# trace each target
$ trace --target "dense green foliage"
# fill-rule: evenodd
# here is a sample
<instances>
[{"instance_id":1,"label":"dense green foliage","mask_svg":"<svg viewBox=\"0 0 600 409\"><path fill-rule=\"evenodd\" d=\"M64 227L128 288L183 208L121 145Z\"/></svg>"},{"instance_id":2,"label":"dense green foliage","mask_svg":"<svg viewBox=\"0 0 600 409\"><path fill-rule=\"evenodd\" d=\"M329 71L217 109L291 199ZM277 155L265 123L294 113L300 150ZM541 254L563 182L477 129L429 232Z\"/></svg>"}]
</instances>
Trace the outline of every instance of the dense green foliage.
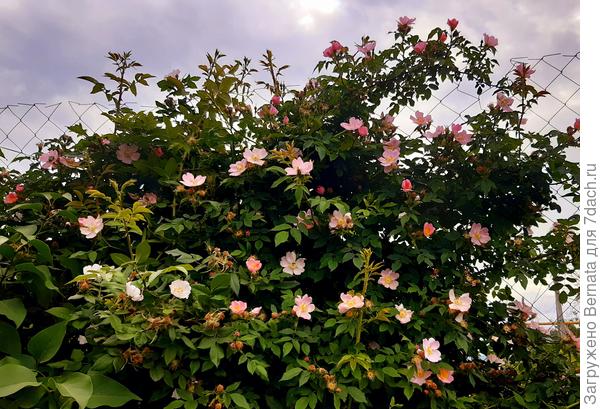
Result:
<instances>
[{"instance_id":1,"label":"dense green foliage","mask_svg":"<svg viewBox=\"0 0 600 409\"><path fill-rule=\"evenodd\" d=\"M321 74L299 90L288 89L270 51L260 63L271 79L257 85L274 96L271 104L255 106L250 60L227 63L219 52L209 56L199 75L173 73L157 82L165 97L152 112L131 110L123 101L151 79L128 54L109 54L117 69L104 82L83 76L115 106L107 115L115 124L114 133L89 135L81 125L71 126L69 135L46 141L27 172L6 171L2 176L3 207L0 222L0 408L134 407L201 408L503 408L576 407L578 400L578 352L574 341L538 331L526 306L514 306L510 288L503 285L502 278L545 283L550 276L563 298L578 292L572 273L578 268L577 217L562 220L544 236L531 235L528 228L544 222L542 213L556 207L556 189L578 201L578 164L567 161L565 152L578 146L575 128L541 134L522 128L523 113L545 95L529 84L527 66L492 84L495 46L469 43L456 29L433 28L423 49L409 24L399 24L391 48L354 53L334 41L317 67ZM473 81L478 92L492 86L499 101L455 127L436 129L425 117L410 135L399 133L390 118L430 97L443 81ZM514 98L512 108L503 109L503 98Z\"/></svg>"}]
</instances>

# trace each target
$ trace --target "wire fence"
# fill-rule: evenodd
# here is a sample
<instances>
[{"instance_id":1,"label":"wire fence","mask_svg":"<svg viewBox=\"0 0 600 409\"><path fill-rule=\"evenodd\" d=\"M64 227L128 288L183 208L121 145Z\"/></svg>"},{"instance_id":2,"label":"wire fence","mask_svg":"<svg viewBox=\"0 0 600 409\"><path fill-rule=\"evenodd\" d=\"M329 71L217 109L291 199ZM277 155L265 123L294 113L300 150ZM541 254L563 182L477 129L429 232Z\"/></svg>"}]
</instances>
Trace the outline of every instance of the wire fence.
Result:
<instances>
[{"instance_id":1,"label":"wire fence","mask_svg":"<svg viewBox=\"0 0 600 409\"><path fill-rule=\"evenodd\" d=\"M0 158L0 166L24 171L28 166L31 154L38 152L38 145L48 139L63 135L69 126L80 123L90 132L101 134L112 132L115 126L102 114L111 108L99 103L81 103L69 101L52 104L35 103L0 106L0 146L6 158ZM525 129L534 132L545 133L555 129L563 131L579 117L580 89L579 76L580 52L570 54L553 54L535 58L520 57L511 59L512 69L517 64L523 62L532 66L536 71L530 80L537 88L547 90L550 94L541 100L539 104L527 110ZM477 96L472 85L465 81L458 84L445 84L427 101L420 102L415 108L406 107L398 116L395 123L401 132L408 134L414 132L414 124L407 118L417 109L432 115L436 123L445 124L466 120L468 115L475 115L490 104L496 102L492 87ZM516 299L533 306L539 321L554 325L561 322L579 322L579 296L573 297L561 304L556 293L550 289L552 282L547 285L537 285L530 283L524 288L516 282L504 279L504 285L510 286ZM559 218L567 218L580 212L578 204L565 197L563 192L552 186L561 210L544 213L545 223L534 230L534 234L545 234ZM579 161L579 150L573 149L567 152L567 160ZM579 287L579 271L573 277Z\"/></svg>"}]
</instances>

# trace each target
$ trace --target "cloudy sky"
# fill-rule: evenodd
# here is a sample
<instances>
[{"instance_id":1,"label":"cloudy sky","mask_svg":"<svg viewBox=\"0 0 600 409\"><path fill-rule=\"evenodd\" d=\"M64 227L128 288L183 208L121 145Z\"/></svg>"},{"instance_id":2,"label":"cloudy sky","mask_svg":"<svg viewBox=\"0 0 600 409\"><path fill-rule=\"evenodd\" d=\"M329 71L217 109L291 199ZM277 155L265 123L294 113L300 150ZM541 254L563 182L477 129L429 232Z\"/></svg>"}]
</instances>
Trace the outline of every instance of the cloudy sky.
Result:
<instances>
[{"instance_id":1,"label":"cloudy sky","mask_svg":"<svg viewBox=\"0 0 600 409\"><path fill-rule=\"evenodd\" d=\"M161 76L175 68L194 73L207 52L218 48L232 58L247 56L257 61L266 48L273 50L279 62L292 65L285 78L289 85L304 85L329 40L337 39L348 46L359 42L362 35L368 34L382 46L392 41L386 33L394 28L396 18L405 15L417 17L416 33L424 34L437 25L444 26L448 16L460 19L460 30L476 43L485 31L499 38L498 59L506 64L511 57L536 56L558 52L571 53L579 51L579 2L567 0L531 0L522 2L511 0L276 0L44 0L0 0L0 105L23 102L92 101L87 83L75 79L80 75L98 76L110 67L103 57L110 50L133 50L137 60L143 63L145 71ZM145 95L140 103L151 104L153 95Z\"/></svg>"}]
</instances>

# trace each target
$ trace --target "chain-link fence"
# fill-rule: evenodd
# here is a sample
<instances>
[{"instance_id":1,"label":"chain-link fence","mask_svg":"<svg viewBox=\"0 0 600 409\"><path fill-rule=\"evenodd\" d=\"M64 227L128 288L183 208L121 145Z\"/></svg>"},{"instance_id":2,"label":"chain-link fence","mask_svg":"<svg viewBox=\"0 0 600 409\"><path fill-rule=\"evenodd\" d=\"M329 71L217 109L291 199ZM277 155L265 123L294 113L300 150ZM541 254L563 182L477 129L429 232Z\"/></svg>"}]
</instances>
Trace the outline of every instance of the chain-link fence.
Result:
<instances>
[{"instance_id":1,"label":"chain-link fence","mask_svg":"<svg viewBox=\"0 0 600 409\"><path fill-rule=\"evenodd\" d=\"M49 105L41 103L0 106L0 146L6 158L0 158L2 166L22 170L27 168L30 155L38 150L37 144L42 143L47 139L59 136L66 132L68 126L80 123L90 132L102 134L113 130L113 125L102 113L108 111L109 107L98 103L80 103L69 101ZM543 133L555 129L565 131L579 116L579 74L580 56L578 52L573 54L552 54L537 58L515 58L511 60L512 67L521 62L529 64L536 71L530 80L536 87L551 92L539 104L526 111L527 122L524 126L526 130ZM445 84L427 101L422 101L413 109L408 107L398 115L396 123L400 131L410 135L414 130L414 126L408 116L418 109L432 115L436 124L448 124L466 120L467 116L476 114L496 101L492 88L485 89L481 95L475 95L473 85L465 81L459 84ZM525 288L514 282L505 279L505 285L510 286L515 297L533 306L540 322L553 323L564 321L577 322L579 315L579 298L575 297L561 304L556 293L550 289L551 282L547 285L535 285L531 283ZM545 234L558 218L567 218L579 212L578 204L564 197L562 192L553 187L562 211L547 212L544 217L548 223L538 227L534 234ZM566 154L569 160L578 161L580 151L573 149ZM579 282L579 271L574 278Z\"/></svg>"}]
</instances>

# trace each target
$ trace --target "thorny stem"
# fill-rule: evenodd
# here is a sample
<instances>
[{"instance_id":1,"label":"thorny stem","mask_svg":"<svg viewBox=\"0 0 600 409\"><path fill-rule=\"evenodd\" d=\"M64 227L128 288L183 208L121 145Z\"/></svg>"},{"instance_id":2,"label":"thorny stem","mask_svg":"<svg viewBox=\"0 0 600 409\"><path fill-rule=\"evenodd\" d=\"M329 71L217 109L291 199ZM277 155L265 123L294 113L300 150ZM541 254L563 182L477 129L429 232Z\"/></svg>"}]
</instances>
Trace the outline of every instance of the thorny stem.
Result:
<instances>
[{"instance_id":1,"label":"thorny stem","mask_svg":"<svg viewBox=\"0 0 600 409\"><path fill-rule=\"evenodd\" d=\"M373 253L370 248L366 248L361 251L361 257L363 261L363 287L361 293L364 300L368 287L368 285L371 275L379 270L383 266L382 263L371 263L371 257ZM358 319L358 323L356 331L356 339L355 343L357 346L360 342L363 326L364 310L364 306L360 311Z\"/></svg>"}]
</instances>

